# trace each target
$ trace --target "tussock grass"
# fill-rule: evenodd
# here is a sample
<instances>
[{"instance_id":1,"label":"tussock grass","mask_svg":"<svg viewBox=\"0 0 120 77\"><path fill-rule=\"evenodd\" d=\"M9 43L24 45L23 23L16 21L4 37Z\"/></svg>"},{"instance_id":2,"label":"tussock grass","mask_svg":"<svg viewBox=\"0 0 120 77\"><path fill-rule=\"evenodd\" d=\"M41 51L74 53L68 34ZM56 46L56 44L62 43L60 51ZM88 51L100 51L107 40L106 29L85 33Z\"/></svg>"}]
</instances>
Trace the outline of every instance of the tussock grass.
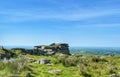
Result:
<instances>
[{"instance_id":1,"label":"tussock grass","mask_svg":"<svg viewBox=\"0 0 120 77\"><path fill-rule=\"evenodd\" d=\"M25 55L20 57L19 57L14 60L9 61L7 60L1 61L0 64L0 76L3 77L7 77L16 75L16 76L18 75L22 77L120 77L120 56L96 56L80 55L74 56L76 55L69 56L65 55L59 56L60 55L50 56L41 56L29 55ZM53 65L49 65L43 64L41 65L34 62L29 62L30 59L37 60L37 61L41 59L42 58L48 58L46 59L51 60L51 64ZM47 72L50 70L60 70L60 72L56 73L51 73Z\"/></svg>"},{"instance_id":2,"label":"tussock grass","mask_svg":"<svg viewBox=\"0 0 120 77\"><path fill-rule=\"evenodd\" d=\"M33 63L31 63L31 69L32 69L34 73L31 75L34 77L111 77L109 76L116 77L120 77L120 56L83 56L85 55L81 56L54 56L55 57L47 56L49 57L45 56L36 56L30 55L28 56L34 59L39 60L39 59L44 57L45 58L49 59L53 65L51 66L45 65L41 65ZM51 69L56 69L61 70L61 72L56 74L57 73L53 74L48 73L49 70L53 70Z\"/></svg>"},{"instance_id":3,"label":"tussock grass","mask_svg":"<svg viewBox=\"0 0 120 77\"><path fill-rule=\"evenodd\" d=\"M3 59L0 63L0 76L3 77L10 77L15 76L15 77L19 76L23 77L21 76L26 77L27 73L28 75L29 68L28 59L27 58L22 56L23 57L20 57L16 59L12 59L6 60L8 59Z\"/></svg>"}]
</instances>

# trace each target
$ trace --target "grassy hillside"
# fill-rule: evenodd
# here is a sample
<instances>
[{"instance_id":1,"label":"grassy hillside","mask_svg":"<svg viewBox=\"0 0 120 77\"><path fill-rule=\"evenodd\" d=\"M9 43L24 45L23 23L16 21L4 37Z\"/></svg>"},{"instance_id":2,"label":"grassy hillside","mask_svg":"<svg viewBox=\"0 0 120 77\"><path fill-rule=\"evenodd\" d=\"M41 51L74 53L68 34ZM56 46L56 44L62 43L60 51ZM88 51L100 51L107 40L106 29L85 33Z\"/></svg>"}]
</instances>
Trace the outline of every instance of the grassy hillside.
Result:
<instances>
[{"instance_id":1,"label":"grassy hillside","mask_svg":"<svg viewBox=\"0 0 120 77\"><path fill-rule=\"evenodd\" d=\"M4 61L0 62L0 76L3 77L15 76L28 77L120 77L120 56L85 56L87 55L67 56L68 55L61 56L57 55L53 56L44 56L26 55L23 56L23 55L13 60L14 59L12 59L8 61L6 60L2 60ZM41 59L41 58L45 58L51 61L51 63L49 64L39 64L35 62L31 61L32 60L37 61ZM52 71L54 72L49 72Z\"/></svg>"},{"instance_id":2,"label":"grassy hillside","mask_svg":"<svg viewBox=\"0 0 120 77\"><path fill-rule=\"evenodd\" d=\"M113 56L115 57L107 56L66 56L62 57L45 57L51 60L53 65L49 66L50 65L41 65L33 63L30 63L31 68L33 71L33 72L32 76L35 77L111 77L109 76L114 77L120 77L120 56ZM47 71L52 70L54 69L59 70L61 70L61 72L55 73L52 74ZM36 56L38 57L30 56L28 57L32 57L34 59L39 59L43 57Z\"/></svg>"}]
</instances>

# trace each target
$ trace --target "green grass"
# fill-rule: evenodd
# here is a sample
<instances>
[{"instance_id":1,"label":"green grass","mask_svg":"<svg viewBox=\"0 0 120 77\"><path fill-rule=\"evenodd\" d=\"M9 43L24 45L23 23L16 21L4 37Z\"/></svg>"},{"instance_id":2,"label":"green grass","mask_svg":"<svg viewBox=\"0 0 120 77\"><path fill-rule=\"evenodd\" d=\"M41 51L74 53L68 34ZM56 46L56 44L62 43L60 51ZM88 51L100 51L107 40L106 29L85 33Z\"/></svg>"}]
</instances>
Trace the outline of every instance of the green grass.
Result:
<instances>
[{"instance_id":1,"label":"green grass","mask_svg":"<svg viewBox=\"0 0 120 77\"><path fill-rule=\"evenodd\" d=\"M26 59L22 59L16 58L18 59L14 62L10 64L11 63L7 63L5 64L1 62L0 65L0 76L3 77L9 77L9 75L13 74L17 74L23 77L28 77L25 75L27 75L29 71L31 75L30 77L111 77L120 77L120 56L87 56L89 55L80 56L76 55L78 56L42 56L28 55L24 55ZM46 58L50 60L52 65L44 65L46 64L41 65L33 62L34 63L29 62L29 59L40 60L42 58ZM50 70L59 70L62 72L55 73L51 73L47 72ZM15 63L22 63L21 70L20 71L20 67ZM24 64L25 63L27 64Z\"/></svg>"},{"instance_id":2,"label":"green grass","mask_svg":"<svg viewBox=\"0 0 120 77\"><path fill-rule=\"evenodd\" d=\"M26 75L27 75L29 70L29 66L26 58L22 57L23 58L17 58L12 61L9 61L5 59L4 60L0 62L0 77L15 77L13 76L17 77L16 76L26 77Z\"/></svg>"},{"instance_id":3,"label":"green grass","mask_svg":"<svg viewBox=\"0 0 120 77\"><path fill-rule=\"evenodd\" d=\"M27 55L29 56L29 57L34 59L39 60L39 59L44 57L45 58L50 59L53 64L52 66L45 65L41 65L33 63L30 63L31 68L33 71L32 77L107 77L114 74L117 76L111 76L114 77L120 77L120 56L113 56L115 57L107 56L84 56L80 57L70 56L63 58L65 59L64 62L61 62L61 61L57 59L61 57L56 58L56 57L39 56L37 56ZM53 70L51 69L57 69L62 71L59 73L52 74L48 73L49 70ZM73 64L70 64L74 62L76 62L76 65L71 65ZM64 65L65 61L67 61L66 65L65 64ZM65 66L67 65L68 62L68 66ZM55 61L57 62L54 62Z\"/></svg>"}]
</instances>

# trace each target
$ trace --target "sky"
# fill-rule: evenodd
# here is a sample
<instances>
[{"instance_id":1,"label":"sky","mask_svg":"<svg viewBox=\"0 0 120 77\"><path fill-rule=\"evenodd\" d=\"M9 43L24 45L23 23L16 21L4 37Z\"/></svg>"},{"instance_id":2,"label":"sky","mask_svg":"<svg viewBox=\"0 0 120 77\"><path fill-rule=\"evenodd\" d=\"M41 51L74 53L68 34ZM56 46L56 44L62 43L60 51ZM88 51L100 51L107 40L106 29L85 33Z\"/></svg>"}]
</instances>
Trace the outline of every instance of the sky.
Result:
<instances>
[{"instance_id":1,"label":"sky","mask_svg":"<svg viewBox=\"0 0 120 77\"><path fill-rule=\"evenodd\" d=\"M63 42L67 43L71 46L90 47L120 47L120 0L0 0L0 45L7 46L31 46L45 44L50 44L54 42L58 43L62 43Z\"/></svg>"}]
</instances>

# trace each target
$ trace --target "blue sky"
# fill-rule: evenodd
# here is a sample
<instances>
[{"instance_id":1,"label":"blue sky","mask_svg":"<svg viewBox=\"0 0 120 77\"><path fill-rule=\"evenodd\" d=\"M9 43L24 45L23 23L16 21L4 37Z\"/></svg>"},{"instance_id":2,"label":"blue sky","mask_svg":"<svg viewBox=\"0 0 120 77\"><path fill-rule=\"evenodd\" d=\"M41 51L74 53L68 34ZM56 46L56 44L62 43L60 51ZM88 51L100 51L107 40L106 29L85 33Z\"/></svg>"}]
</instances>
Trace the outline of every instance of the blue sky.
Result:
<instances>
[{"instance_id":1,"label":"blue sky","mask_svg":"<svg viewBox=\"0 0 120 77\"><path fill-rule=\"evenodd\" d=\"M70 46L74 46L93 47L120 47L120 0L0 0L0 45L15 45L19 46L23 45L28 46L28 45L32 46L42 44L49 44L55 42L65 42L70 44Z\"/></svg>"}]
</instances>

